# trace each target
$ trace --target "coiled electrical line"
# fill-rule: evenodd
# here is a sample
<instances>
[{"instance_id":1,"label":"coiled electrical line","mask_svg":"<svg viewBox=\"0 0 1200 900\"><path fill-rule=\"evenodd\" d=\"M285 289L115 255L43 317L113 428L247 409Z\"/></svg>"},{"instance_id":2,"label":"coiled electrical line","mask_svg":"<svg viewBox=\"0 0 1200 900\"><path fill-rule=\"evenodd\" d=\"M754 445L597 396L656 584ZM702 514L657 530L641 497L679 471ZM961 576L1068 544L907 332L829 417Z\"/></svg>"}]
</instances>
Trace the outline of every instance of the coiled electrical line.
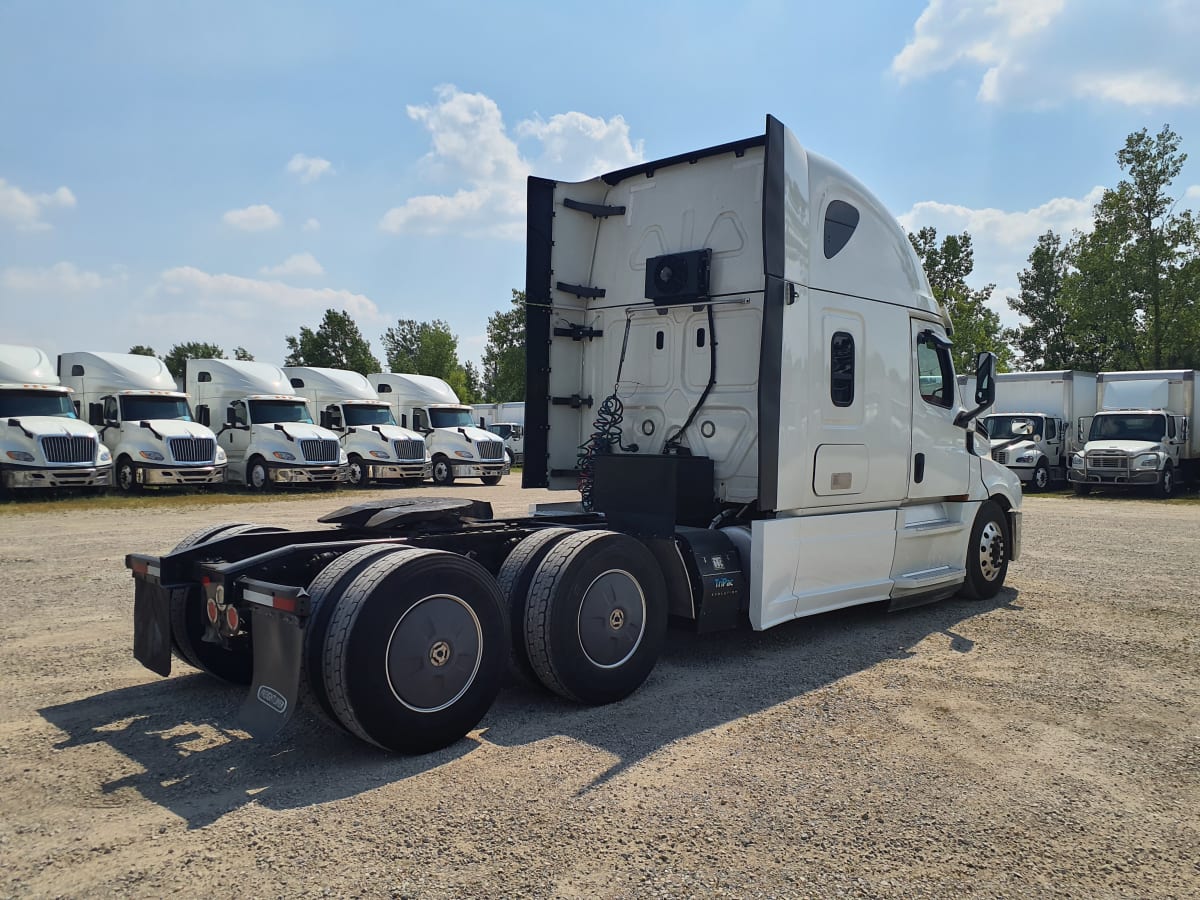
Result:
<instances>
[{"instance_id":1,"label":"coiled electrical line","mask_svg":"<svg viewBox=\"0 0 1200 900\"><path fill-rule=\"evenodd\" d=\"M637 444L623 445L622 440L623 404L618 395L622 369L627 352L631 323L631 319L627 314L618 370L612 393L600 403L593 425L593 432L586 442L577 447L578 486L583 509L590 512L593 508L594 463L596 456L611 453L615 447L626 452L638 452Z\"/></svg>"}]
</instances>

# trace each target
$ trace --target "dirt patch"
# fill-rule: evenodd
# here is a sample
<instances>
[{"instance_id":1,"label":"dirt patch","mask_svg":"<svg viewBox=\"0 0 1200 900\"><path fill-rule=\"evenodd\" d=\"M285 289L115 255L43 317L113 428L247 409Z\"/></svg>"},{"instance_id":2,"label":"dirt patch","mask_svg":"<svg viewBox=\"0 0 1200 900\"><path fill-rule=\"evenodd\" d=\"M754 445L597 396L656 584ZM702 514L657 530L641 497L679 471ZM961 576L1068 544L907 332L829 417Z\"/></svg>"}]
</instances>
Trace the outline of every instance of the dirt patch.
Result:
<instances>
[{"instance_id":1,"label":"dirt patch","mask_svg":"<svg viewBox=\"0 0 1200 900\"><path fill-rule=\"evenodd\" d=\"M298 527L367 492L224 506L149 504L133 509L24 508L0 518L0 894L18 896L555 896L1196 896L1200 888L1200 634L1200 524L1196 507L1130 499L1122 503L1035 497L1026 502L1024 558L1010 569L1009 588L992 603L952 601L895 614L864 608L798 621L758 635L748 630L701 637L673 629L664 657L646 685L627 701L603 708L579 708L527 686L510 685L472 737L429 757L383 755L301 713L273 743L254 742L235 728L241 693L183 669L164 681L143 670L131 657L132 588L122 555L167 548L200 525L233 519ZM516 490L516 480L493 489L466 483L444 493L492 500L499 514L522 514L532 501L562 497Z\"/></svg>"}]
</instances>

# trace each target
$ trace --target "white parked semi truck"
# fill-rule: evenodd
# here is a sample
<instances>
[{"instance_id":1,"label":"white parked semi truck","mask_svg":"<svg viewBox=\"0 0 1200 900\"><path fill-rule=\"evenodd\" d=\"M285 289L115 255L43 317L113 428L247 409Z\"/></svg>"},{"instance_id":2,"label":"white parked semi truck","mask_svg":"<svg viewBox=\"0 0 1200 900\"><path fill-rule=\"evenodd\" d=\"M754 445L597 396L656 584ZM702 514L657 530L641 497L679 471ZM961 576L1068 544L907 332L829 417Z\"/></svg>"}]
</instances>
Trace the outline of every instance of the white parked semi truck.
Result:
<instances>
[{"instance_id":1,"label":"white parked semi truck","mask_svg":"<svg viewBox=\"0 0 1200 900\"><path fill-rule=\"evenodd\" d=\"M318 413L320 424L339 435L342 446L348 457L349 484L363 488L376 481L395 481L418 484L430 475L431 463L424 438L421 434L399 426L389 403L379 398L366 377L358 372L318 367L294 367L284 366L283 370L297 394L306 398Z\"/></svg>"},{"instance_id":2,"label":"white parked semi truck","mask_svg":"<svg viewBox=\"0 0 1200 900\"><path fill-rule=\"evenodd\" d=\"M391 373L375 373L367 377L379 396L389 403L401 424L423 434L431 457L433 482L440 485L449 485L458 478L479 477L485 485L497 485L510 470L503 443L498 436L475 425L472 407L461 403L451 387L444 380L431 376Z\"/></svg>"},{"instance_id":3,"label":"white parked semi truck","mask_svg":"<svg viewBox=\"0 0 1200 900\"><path fill-rule=\"evenodd\" d=\"M1077 494L1084 495L1096 487L1117 488L1151 486L1156 495L1166 498L1175 494L1178 486L1200 476L1200 438L1194 432L1200 408L1196 390L1196 370L1154 370L1100 373L1097 382L1099 411L1092 417L1082 417L1078 424L1081 449L1072 456L1069 477Z\"/></svg>"},{"instance_id":4,"label":"white parked semi truck","mask_svg":"<svg viewBox=\"0 0 1200 900\"><path fill-rule=\"evenodd\" d=\"M474 404L473 407L479 427L489 431L501 438L510 464L518 465L523 463L524 451L524 402L503 402L490 404Z\"/></svg>"},{"instance_id":5,"label":"white parked semi truck","mask_svg":"<svg viewBox=\"0 0 1200 900\"><path fill-rule=\"evenodd\" d=\"M1020 546L1021 484L976 441L975 417L994 401L994 355L979 354L971 409L960 403L944 316L901 226L861 184L825 158L807 152L776 119L768 117L765 134L570 184L531 177L528 184L526 486L566 491L575 501L543 505L528 517L496 519L481 501L404 498L346 507L322 518L325 528L291 531L247 524L200 530L164 556L132 554L126 559L135 579L135 654L149 669L168 675L173 653L214 675L250 685L242 720L255 736L276 733L296 708L302 675L318 710L354 736L397 751L426 751L453 742L476 725L494 700L510 660L562 697L587 705L617 701L634 691L654 668L671 615L707 632L748 622L757 630L840 607L879 602L897 609L962 593L971 598L995 597Z\"/></svg>"},{"instance_id":6,"label":"white parked semi truck","mask_svg":"<svg viewBox=\"0 0 1200 900\"><path fill-rule=\"evenodd\" d=\"M216 437L228 458L227 481L264 492L278 485L315 484L332 489L348 478L348 460L336 434L315 424L306 399L296 394L287 376L279 367L261 362L214 359L187 359L185 366L187 393L193 398L199 420L205 424L222 423Z\"/></svg>"},{"instance_id":7,"label":"white parked semi truck","mask_svg":"<svg viewBox=\"0 0 1200 900\"><path fill-rule=\"evenodd\" d=\"M1073 370L1000 374L996 376L996 402L987 415L981 419L989 435L991 458L1015 473L1024 486L1036 490L1046 490L1053 484L1065 484L1071 455L1081 449L1076 424L1079 418L1092 416L1096 410L1096 374Z\"/></svg>"},{"instance_id":8,"label":"white parked semi truck","mask_svg":"<svg viewBox=\"0 0 1200 900\"><path fill-rule=\"evenodd\" d=\"M114 462L114 482L123 492L135 492L146 486L176 486L221 484L225 481L226 457L210 428L195 421L185 393L176 390L175 380L163 361L153 356L99 352L72 352L59 355L58 371L61 381L73 390L76 411L98 429L100 438L111 452Z\"/></svg>"},{"instance_id":9,"label":"white parked semi truck","mask_svg":"<svg viewBox=\"0 0 1200 900\"><path fill-rule=\"evenodd\" d=\"M80 419L72 401L69 388L61 384L52 362L45 352L33 346L0 344L0 490L75 487L104 488L112 483L112 457L92 426Z\"/></svg>"}]
</instances>

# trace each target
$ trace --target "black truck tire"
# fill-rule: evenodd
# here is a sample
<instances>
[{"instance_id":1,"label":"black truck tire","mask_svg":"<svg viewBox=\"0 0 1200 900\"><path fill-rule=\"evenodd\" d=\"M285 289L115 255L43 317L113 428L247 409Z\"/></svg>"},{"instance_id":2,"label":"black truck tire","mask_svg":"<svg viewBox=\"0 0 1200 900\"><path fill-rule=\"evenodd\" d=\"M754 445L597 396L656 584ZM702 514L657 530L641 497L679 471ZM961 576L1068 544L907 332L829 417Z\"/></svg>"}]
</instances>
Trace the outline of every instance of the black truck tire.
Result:
<instances>
[{"instance_id":1,"label":"black truck tire","mask_svg":"<svg viewBox=\"0 0 1200 900\"><path fill-rule=\"evenodd\" d=\"M321 570L308 586L310 612L304 633L301 673L301 695L318 713L340 729L345 729L329 701L324 682L322 657L328 625L341 593L354 577L371 562L396 550L398 545L386 544L372 544L354 548L338 557Z\"/></svg>"},{"instance_id":2,"label":"black truck tire","mask_svg":"<svg viewBox=\"0 0 1200 900\"><path fill-rule=\"evenodd\" d=\"M539 683L539 679L530 662L525 643L524 615L528 593L536 571L545 556L557 542L577 532L573 529L558 527L539 530L523 538L508 555L497 574L497 583L504 599L504 610L507 616L512 648L510 666L514 674L533 683Z\"/></svg>"},{"instance_id":3,"label":"black truck tire","mask_svg":"<svg viewBox=\"0 0 1200 900\"><path fill-rule=\"evenodd\" d=\"M195 584L172 592L170 604L170 614L172 645L179 658L200 671L232 684L247 685L252 682L253 660L253 646L249 634L243 634L232 640L230 648L202 641L207 627L206 602L199 585ZM221 538L244 534L284 531L280 527L256 524L225 524L199 530L186 538L174 549L179 550Z\"/></svg>"},{"instance_id":4,"label":"black truck tire","mask_svg":"<svg viewBox=\"0 0 1200 900\"><path fill-rule=\"evenodd\" d=\"M327 697L339 720L352 733L385 749L405 753L431 752L458 741L479 723L498 694L508 651L500 593L490 573L471 559L445 551L403 548L377 559L361 570L337 600L324 637L323 676Z\"/></svg>"},{"instance_id":5,"label":"black truck tire","mask_svg":"<svg viewBox=\"0 0 1200 900\"><path fill-rule=\"evenodd\" d=\"M1029 483L1032 489L1039 492L1048 490L1051 482L1049 465L1044 458L1038 461L1033 472Z\"/></svg>"},{"instance_id":6,"label":"black truck tire","mask_svg":"<svg viewBox=\"0 0 1200 900\"><path fill-rule=\"evenodd\" d=\"M1175 495L1175 474L1173 465L1170 461L1166 461L1159 481L1154 487L1154 495L1161 499L1167 499Z\"/></svg>"},{"instance_id":7,"label":"black truck tire","mask_svg":"<svg viewBox=\"0 0 1200 900\"><path fill-rule=\"evenodd\" d=\"M534 575L525 608L525 642L530 662L540 681L552 691L574 701L598 706L625 698L642 684L655 666L665 638L668 615L668 596L664 577L652 553L634 537L610 531L587 531L568 536L551 547Z\"/></svg>"},{"instance_id":8,"label":"black truck tire","mask_svg":"<svg viewBox=\"0 0 1200 900\"><path fill-rule=\"evenodd\" d=\"M501 481L502 476L496 475L491 476L481 476L481 482L487 486L493 486L498 485Z\"/></svg>"},{"instance_id":9,"label":"black truck tire","mask_svg":"<svg viewBox=\"0 0 1200 900\"><path fill-rule=\"evenodd\" d=\"M981 600L993 598L1002 588L1008 567L1011 541L1007 515L994 501L985 501L977 513L972 528L966 556L966 576L961 594L972 600Z\"/></svg>"},{"instance_id":10,"label":"black truck tire","mask_svg":"<svg viewBox=\"0 0 1200 900\"><path fill-rule=\"evenodd\" d=\"M441 455L433 457L432 464L431 476L434 483L441 486L447 486L453 484L455 480L453 468L448 458Z\"/></svg>"}]
</instances>

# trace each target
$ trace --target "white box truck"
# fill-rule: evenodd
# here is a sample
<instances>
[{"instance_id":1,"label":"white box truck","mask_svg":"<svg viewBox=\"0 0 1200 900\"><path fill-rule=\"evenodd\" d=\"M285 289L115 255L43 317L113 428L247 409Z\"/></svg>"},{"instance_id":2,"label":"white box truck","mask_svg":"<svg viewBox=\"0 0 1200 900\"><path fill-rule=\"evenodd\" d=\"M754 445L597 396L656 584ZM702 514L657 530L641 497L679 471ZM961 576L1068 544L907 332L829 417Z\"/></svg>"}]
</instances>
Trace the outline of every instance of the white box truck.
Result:
<instances>
[{"instance_id":1,"label":"white box truck","mask_svg":"<svg viewBox=\"0 0 1200 900\"><path fill-rule=\"evenodd\" d=\"M67 487L106 487L112 483L112 456L90 424L80 419L72 401L69 388L61 384L50 358L39 348L21 345L0 344L0 490Z\"/></svg>"},{"instance_id":2,"label":"white box truck","mask_svg":"<svg viewBox=\"0 0 1200 900\"><path fill-rule=\"evenodd\" d=\"M177 391L175 380L163 361L153 356L100 352L68 352L58 356L58 371L61 381L73 390L77 412L98 429L99 435L114 458L114 482L122 492L135 492L148 485L155 487L223 484L227 460L211 429L195 421L185 393Z\"/></svg>"},{"instance_id":3,"label":"white box truck","mask_svg":"<svg viewBox=\"0 0 1200 900\"><path fill-rule=\"evenodd\" d=\"M503 440L507 457L511 465L523 464L524 450L524 401L487 404L474 404L473 408L480 427L493 433Z\"/></svg>"},{"instance_id":4,"label":"white box truck","mask_svg":"<svg viewBox=\"0 0 1200 900\"><path fill-rule=\"evenodd\" d=\"M320 425L338 434L348 458L349 484L363 488L376 481L399 481L407 483L420 483L431 474L431 462L423 435L398 425L390 404L379 397L365 376L357 372L329 368L284 366L283 370L297 394L306 398L318 413Z\"/></svg>"},{"instance_id":5,"label":"white box truck","mask_svg":"<svg viewBox=\"0 0 1200 900\"><path fill-rule=\"evenodd\" d=\"M1014 472L1026 487L1036 490L1046 490L1053 484L1066 483L1070 458L1083 444L1078 443L1076 423L1080 417L1091 417L1096 411L1096 374L1073 370L1007 373L996 375L996 403L981 420L989 435L991 458Z\"/></svg>"},{"instance_id":6,"label":"white box truck","mask_svg":"<svg viewBox=\"0 0 1200 900\"><path fill-rule=\"evenodd\" d=\"M379 396L389 403L403 427L410 427L424 435L432 461L432 480L439 485L449 485L458 478L479 477L484 485L496 485L510 470L510 465L499 437L475 425L472 407L461 403L451 387L442 379L431 376L391 373L374 373L367 377Z\"/></svg>"},{"instance_id":7,"label":"white box truck","mask_svg":"<svg viewBox=\"0 0 1200 900\"><path fill-rule=\"evenodd\" d=\"M437 497L356 504L322 517L331 529L279 530L231 524L201 530L166 555L131 554L126 561L135 578L135 656L153 671L169 675L172 652L218 677L249 684L242 721L255 736L274 734L295 710L302 673L314 703L350 734L390 749L411 752L443 747L476 726L497 695L510 660L560 696L591 705L621 700L645 681L663 647L669 615L707 632L748 622L757 630L840 607L881 601L896 609L949 596L995 597L1020 547L1022 494L1015 474L981 455L973 420L995 400L994 355L980 354L970 409L960 403L944 318L903 229L864 187L831 162L807 151L771 116L764 134L574 183L528 180L526 485L573 492L578 502L547 504L528 517L494 519L486 502Z\"/></svg>"},{"instance_id":8,"label":"white box truck","mask_svg":"<svg viewBox=\"0 0 1200 900\"><path fill-rule=\"evenodd\" d=\"M196 404L197 415L202 423L221 422L216 438L228 457L227 481L246 485L253 490L267 491L278 485L315 484L332 489L349 477L347 456L334 432L315 424L306 399L296 394L282 368L263 362L210 359L187 359L185 366L186 390Z\"/></svg>"},{"instance_id":9,"label":"white box truck","mask_svg":"<svg viewBox=\"0 0 1200 900\"><path fill-rule=\"evenodd\" d=\"M1071 457L1070 479L1077 495L1087 495L1094 487L1119 488L1150 486L1158 497L1173 497L1179 485L1196 479L1200 465L1200 440L1194 430L1200 411L1196 389L1196 370L1155 370L1101 373L1097 380L1099 411L1093 416L1079 419L1077 436L1083 447Z\"/></svg>"}]
</instances>

